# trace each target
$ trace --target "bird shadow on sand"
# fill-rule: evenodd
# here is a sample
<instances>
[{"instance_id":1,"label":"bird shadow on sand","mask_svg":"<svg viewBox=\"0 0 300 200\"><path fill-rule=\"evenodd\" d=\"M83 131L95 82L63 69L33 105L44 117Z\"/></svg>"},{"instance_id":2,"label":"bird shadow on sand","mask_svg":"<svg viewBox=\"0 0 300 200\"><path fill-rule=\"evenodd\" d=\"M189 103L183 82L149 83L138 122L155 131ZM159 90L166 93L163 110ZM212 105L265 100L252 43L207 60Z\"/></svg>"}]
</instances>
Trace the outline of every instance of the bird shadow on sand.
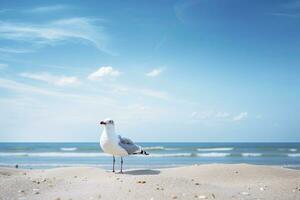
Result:
<instances>
[{"instance_id":1,"label":"bird shadow on sand","mask_svg":"<svg viewBox=\"0 0 300 200\"><path fill-rule=\"evenodd\" d=\"M134 175L155 175L160 174L160 171L158 170L144 169L140 169L138 170L130 170L122 172L125 174Z\"/></svg>"}]
</instances>

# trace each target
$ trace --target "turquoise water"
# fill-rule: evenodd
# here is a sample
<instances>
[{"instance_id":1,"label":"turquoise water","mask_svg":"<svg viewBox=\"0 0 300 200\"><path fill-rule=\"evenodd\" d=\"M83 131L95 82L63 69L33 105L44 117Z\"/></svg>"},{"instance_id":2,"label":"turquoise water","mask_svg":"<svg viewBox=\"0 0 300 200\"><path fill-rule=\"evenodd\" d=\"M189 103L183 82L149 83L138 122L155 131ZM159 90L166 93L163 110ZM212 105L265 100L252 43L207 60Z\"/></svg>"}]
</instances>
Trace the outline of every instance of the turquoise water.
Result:
<instances>
[{"instance_id":1,"label":"turquoise water","mask_svg":"<svg viewBox=\"0 0 300 200\"><path fill-rule=\"evenodd\" d=\"M125 168L158 168L179 166L195 164L224 163L244 163L266 165L275 165L293 168L300 169L300 143L139 143L151 155L147 156L132 156L124 158ZM67 166L98 166L106 169L110 169L112 161L111 156L103 153L97 143L0 143L0 166L15 166L17 163L20 168L49 168Z\"/></svg>"}]
</instances>

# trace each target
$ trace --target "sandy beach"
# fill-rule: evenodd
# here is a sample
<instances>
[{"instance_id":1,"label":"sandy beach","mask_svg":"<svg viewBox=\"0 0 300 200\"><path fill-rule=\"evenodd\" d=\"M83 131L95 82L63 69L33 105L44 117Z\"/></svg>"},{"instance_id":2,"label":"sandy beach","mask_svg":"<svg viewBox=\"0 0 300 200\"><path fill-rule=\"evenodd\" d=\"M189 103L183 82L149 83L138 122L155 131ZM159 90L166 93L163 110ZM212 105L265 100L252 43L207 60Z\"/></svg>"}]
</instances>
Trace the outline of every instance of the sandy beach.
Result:
<instances>
[{"instance_id":1,"label":"sandy beach","mask_svg":"<svg viewBox=\"0 0 300 200\"><path fill-rule=\"evenodd\" d=\"M15 199L49 199L53 200L100 199L146 199L150 200L163 199L268 199L272 200L279 199L300 199L300 171L276 167L239 164L211 164L209 165L198 165L183 167L156 170L146 169L126 170L124 174L114 173L99 168L85 167L77 167L59 168L43 170L29 170L9 168L0 168L0 200Z\"/></svg>"}]
</instances>

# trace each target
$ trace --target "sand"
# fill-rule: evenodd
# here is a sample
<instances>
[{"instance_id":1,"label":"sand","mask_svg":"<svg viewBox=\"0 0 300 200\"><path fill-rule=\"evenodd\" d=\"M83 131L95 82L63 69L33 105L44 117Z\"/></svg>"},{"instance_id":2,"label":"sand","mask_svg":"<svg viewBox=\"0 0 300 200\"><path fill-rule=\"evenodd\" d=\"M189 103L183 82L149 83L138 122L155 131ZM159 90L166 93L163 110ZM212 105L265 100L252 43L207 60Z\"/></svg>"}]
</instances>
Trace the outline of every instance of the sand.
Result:
<instances>
[{"instance_id":1,"label":"sand","mask_svg":"<svg viewBox=\"0 0 300 200\"><path fill-rule=\"evenodd\" d=\"M300 171L276 167L241 164L212 164L208 165L201 165L155 170L147 169L125 170L124 174L113 173L99 168L85 167L75 167L59 168L43 170L29 170L9 168L0 168L0 200L13 199L27 200L41 199L45 200L49 199L54 200L71 200L82 199L87 200L106 199L123 200L130 199L134 200L181 199L245 199L277 200L300 199Z\"/></svg>"}]
</instances>

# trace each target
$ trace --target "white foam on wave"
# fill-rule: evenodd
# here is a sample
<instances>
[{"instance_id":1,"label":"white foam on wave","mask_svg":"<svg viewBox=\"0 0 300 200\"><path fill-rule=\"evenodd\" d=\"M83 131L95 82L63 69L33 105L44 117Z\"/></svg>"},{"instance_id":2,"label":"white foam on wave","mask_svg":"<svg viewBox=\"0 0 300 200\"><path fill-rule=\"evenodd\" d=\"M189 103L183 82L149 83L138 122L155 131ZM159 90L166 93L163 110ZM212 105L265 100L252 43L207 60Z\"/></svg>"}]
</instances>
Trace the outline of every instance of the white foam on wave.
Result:
<instances>
[{"instance_id":1,"label":"white foam on wave","mask_svg":"<svg viewBox=\"0 0 300 200\"><path fill-rule=\"evenodd\" d=\"M200 157L226 157L232 155L229 153L217 153L211 152L213 153L198 153L197 156Z\"/></svg>"},{"instance_id":2,"label":"white foam on wave","mask_svg":"<svg viewBox=\"0 0 300 200\"><path fill-rule=\"evenodd\" d=\"M219 148L199 148L196 150L201 151L231 151L235 148L231 147L221 147Z\"/></svg>"},{"instance_id":3,"label":"white foam on wave","mask_svg":"<svg viewBox=\"0 0 300 200\"><path fill-rule=\"evenodd\" d=\"M109 156L108 154L102 153L75 153L63 152L65 153L59 152L49 152L31 153L12 153L2 152L1 151L0 156L11 156L28 157L98 157Z\"/></svg>"},{"instance_id":4,"label":"white foam on wave","mask_svg":"<svg viewBox=\"0 0 300 200\"><path fill-rule=\"evenodd\" d=\"M292 153L287 155L290 157L300 157L300 153Z\"/></svg>"},{"instance_id":5,"label":"white foam on wave","mask_svg":"<svg viewBox=\"0 0 300 200\"><path fill-rule=\"evenodd\" d=\"M164 150L164 147L162 146L154 146L150 147L143 147L143 150Z\"/></svg>"},{"instance_id":6,"label":"white foam on wave","mask_svg":"<svg viewBox=\"0 0 300 200\"><path fill-rule=\"evenodd\" d=\"M68 147L64 147L59 149L62 151L75 151L78 149L76 147L72 147L68 148L70 147L66 148Z\"/></svg>"},{"instance_id":7,"label":"white foam on wave","mask_svg":"<svg viewBox=\"0 0 300 200\"><path fill-rule=\"evenodd\" d=\"M263 155L260 153L242 153L242 156L245 157L258 157Z\"/></svg>"},{"instance_id":8,"label":"white foam on wave","mask_svg":"<svg viewBox=\"0 0 300 200\"><path fill-rule=\"evenodd\" d=\"M290 148L289 151L294 152L298 151L297 150L296 148Z\"/></svg>"},{"instance_id":9,"label":"white foam on wave","mask_svg":"<svg viewBox=\"0 0 300 200\"><path fill-rule=\"evenodd\" d=\"M193 155L190 153L174 153L172 154L154 154L146 155L145 157L149 156L150 157L190 157Z\"/></svg>"},{"instance_id":10,"label":"white foam on wave","mask_svg":"<svg viewBox=\"0 0 300 200\"><path fill-rule=\"evenodd\" d=\"M165 148L165 150L170 150L171 151L176 150L180 150L182 148Z\"/></svg>"}]
</instances>

